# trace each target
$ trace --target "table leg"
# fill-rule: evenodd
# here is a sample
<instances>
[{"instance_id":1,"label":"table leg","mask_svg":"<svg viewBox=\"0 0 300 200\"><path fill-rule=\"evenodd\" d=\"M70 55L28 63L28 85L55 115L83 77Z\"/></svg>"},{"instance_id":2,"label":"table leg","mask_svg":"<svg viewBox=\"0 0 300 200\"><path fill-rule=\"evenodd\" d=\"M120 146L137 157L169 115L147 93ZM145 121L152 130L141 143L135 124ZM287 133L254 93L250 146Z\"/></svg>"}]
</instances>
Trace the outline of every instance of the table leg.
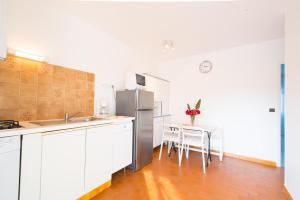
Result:
<instances>
[{"instance_id":1,"label":"table leg","mask_svg":"<svg viewBox=\"0 0 300 200\"><path fill-rule=\"evenodd\" d=\"M211 132L207 132L208 140L208 153L206 167L208 167L208 166L212 160L211 155L210 142L211 136Z\"/></svg>"}]
</instances>

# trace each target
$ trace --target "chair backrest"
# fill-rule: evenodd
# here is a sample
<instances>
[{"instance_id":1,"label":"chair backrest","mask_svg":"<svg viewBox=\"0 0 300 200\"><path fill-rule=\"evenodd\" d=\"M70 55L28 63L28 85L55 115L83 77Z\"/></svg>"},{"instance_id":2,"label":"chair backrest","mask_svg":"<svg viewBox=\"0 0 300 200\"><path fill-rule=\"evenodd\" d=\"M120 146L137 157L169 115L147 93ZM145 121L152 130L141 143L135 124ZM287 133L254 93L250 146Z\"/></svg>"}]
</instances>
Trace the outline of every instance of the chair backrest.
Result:
<instances>
[{"instance_id":1,"label":"chair backrest","mask_svg":"<svg viewBox=\"0 0 300 200\"><path fill-rule=\"evenodd\" d=\"M200 140L205 140L206 137L205 137L207 133L205 132L208 131L200 127L183 126L181 128L182 133L182 137L197 138L202 139Z\"/></svg>"},{"instance_id":2,"label":"chair backrest","mask_svg":"<svg viewBox=\"0 0 300 200\"><path fill-rule=\"evenodd\" d=\"M175 124L164 124L164 126L163 130L165 135L167 134L171 134L180 136L181 131L181 127L179 125Z\"/></svg>"}]
</instances>

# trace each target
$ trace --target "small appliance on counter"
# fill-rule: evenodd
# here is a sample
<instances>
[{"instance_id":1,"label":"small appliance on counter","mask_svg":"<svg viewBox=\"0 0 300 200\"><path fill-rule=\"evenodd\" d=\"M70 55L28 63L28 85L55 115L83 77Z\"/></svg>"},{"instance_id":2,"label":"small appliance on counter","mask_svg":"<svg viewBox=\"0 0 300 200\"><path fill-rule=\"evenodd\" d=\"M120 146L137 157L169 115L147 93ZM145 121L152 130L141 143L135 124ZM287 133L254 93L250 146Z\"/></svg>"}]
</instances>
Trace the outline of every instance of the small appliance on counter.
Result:
<instances>
[{"instance_id":1,"label":"small appliance on counter","mask_svg":"<svg viewBox=\"0 0 300 200\"><path fill-rule=\"evenodd\" d=\"M133 90L117 91L116 98L116 115L125 116L135 117L134 123L133 142L133 163L128 167L135 171L141 169L146 165L152 162L153 150L153 117L154 97L154 93L142 90L137 89Z\"/></svg>"},{"instance_id":2,"label":"small appliance on counter","mask_svg":"<svg viewBox=\"0 0 300 200\"><path fill-rule=\"evenodd\" d=\"M110 106L108 102L109 101L107 101L103 99L99 100L98 99L95 103L95 116L98 117L106 117L111 115L110 112Z\"/></svg>"}]
</instances>

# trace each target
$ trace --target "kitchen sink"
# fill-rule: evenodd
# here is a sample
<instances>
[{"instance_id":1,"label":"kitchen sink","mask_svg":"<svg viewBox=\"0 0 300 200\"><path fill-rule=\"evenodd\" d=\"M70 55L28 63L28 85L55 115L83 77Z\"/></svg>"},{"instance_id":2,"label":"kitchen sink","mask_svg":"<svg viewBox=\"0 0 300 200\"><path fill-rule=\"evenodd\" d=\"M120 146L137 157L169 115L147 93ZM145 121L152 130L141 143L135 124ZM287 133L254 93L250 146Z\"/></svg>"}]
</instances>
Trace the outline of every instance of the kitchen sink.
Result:
<instances>
[{"instance_id":1,"label":"kitchen sink","mask_svg":"<svg viewBox=\"0 0 300 200\"><path fill-rule=\"evenodd\" d=\"M64 120L55 120L39 121L34 121L30 122L30 123L41 126L49 126L60 125L69 124L78 123L94 121L104 120L104 118L94 117L82 117L78 118L73 118L66 121Z\"/></svg>"},{"instance_id":2,"label":"kitchen sink","mask_svg":"<svg viewBox=\"0 0 300 200\"><path fill-rule=\"evenodd\" d=\"M84 122L95 121L104 120L104 118L94 117L83 117L79 118L73 118L68 120L68 123L77 123Z\"/></svg>"}]
</instances>

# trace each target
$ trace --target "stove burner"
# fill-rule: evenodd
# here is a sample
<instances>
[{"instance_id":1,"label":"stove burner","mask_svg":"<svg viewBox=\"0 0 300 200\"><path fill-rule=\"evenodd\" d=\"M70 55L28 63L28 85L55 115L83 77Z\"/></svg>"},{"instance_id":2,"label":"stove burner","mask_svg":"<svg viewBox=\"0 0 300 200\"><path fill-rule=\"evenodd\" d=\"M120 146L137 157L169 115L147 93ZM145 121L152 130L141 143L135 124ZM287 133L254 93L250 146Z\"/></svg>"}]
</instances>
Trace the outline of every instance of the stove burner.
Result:
<instances>
[{"instance_id":1,"label":"stove burner","mask_svg":"<svg viewBox=\"0 0 300 200\"><path fill-rule=\"evenodd\" d=\"M0 120L0 130L6 129L21 128L21 126L20 126L18 121L10 120Z\"/></svg>"}]
</instances>

